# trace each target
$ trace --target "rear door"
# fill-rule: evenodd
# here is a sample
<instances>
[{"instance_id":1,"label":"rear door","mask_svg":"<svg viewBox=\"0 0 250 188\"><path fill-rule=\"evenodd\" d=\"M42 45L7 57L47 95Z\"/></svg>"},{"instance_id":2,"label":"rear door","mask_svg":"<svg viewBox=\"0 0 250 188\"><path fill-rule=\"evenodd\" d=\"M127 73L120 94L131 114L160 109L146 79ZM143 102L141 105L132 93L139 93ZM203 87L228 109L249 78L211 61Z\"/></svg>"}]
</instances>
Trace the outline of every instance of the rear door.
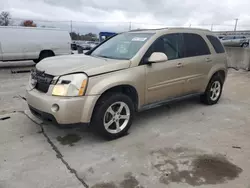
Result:
<instances>
[{"instance_id":1,"label":"rear door","mask_svg":"<svg viewBox=\"0 0 250 188\"><path fill-rule=\"evenodd\" d=\"M238 47L242 45L240 45L241 43L241 37L239 36L234 36L231 43L231 46L236 46L234 47L238 46Z\"/></svg>"},{"instance_id":2,"label":"rear door","mask_svg":"<svg viewBox=\"0 0 250 188\"><path fill-rule=\"evenodd\" d=\"M222 39L222 43L226 46L228 46L232 45L232 41L233 37L231 36L227 36Z\"/></svg>"},{"instance_id":3,"label":"rear door","mask_svg":"<svg viewBox=\"0 0 250 188\"><path fill-rule=\"evenodd\" d=\"M207 44L202 36L198 34L190 33L183 33L184 45L184 54L185 60L183 66L184 69L187 76L186 78L186 82L184 86L185 94L191 94L201 92L203 92L204 86L206 82L207 76L213 64L210 50Z\"/></svg>"}]
</instances>

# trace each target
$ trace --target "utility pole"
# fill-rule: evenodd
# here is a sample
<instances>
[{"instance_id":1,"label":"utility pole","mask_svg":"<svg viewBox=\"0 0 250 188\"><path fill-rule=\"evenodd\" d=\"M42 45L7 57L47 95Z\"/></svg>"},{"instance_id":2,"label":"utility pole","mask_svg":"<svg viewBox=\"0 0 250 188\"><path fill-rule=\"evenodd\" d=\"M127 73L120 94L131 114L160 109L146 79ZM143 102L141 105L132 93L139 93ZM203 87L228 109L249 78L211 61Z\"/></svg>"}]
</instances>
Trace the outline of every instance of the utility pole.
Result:
<instances>
[{"instance_id":1,"label":"utility pole","mask_svg":"<svg viewBox=\"0 0 250 188\"><path fill-rule=\"evenodd\" d=\"M238 18L236 18L235 21L235 26L234 31L236 31L238 22Z\"/></svg>"},{"instance_id":2,"label":"utility pole","mask_svg":"<svg viewBox=\"0 0 250 188\"><path fill-rule=\"evenodd\" d=\"M213 31L213 24L211 24L211 31Z\"/></svg>"},{"instance_id":3,"label":"utility pole","mask_svg":"<svg viewBox=\"0 0 250 188\"><path fill-rule=\"evenodd\" d=\"M72 34L72 19L70 22L70 26L71 32Z\"/></svg>"}]
</instances>

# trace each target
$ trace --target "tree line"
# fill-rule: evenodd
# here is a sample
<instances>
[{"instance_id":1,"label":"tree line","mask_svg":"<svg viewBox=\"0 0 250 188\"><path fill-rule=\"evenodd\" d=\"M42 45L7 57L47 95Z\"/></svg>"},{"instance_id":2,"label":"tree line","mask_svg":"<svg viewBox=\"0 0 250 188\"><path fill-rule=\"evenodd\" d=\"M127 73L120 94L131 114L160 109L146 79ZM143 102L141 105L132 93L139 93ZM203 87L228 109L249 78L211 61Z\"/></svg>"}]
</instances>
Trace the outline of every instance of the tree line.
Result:
<instances>
[{"instance_id":1,"label":"tree line","mask_svg":"<svg viewBox=\"0 0 250 188\"><path fill-rule=\"evenodd\" d=\"M81 40L94 41L98 40L97 35L92 33L85 34L83 35L79 33L71 32L70 35L72 40ZM11 16L9 12L3 11L0 15L0 26L11 26L13 24ZM32 20L24 20L18 25L25 27L37 27L37 24ZM43 27L47 27L45 26L40 26Z\"/></svg>"},{"instance_id":2,"label":"tree line","mask_svg":"<svg viewBox=\"0 0 250 188\"><path fill-rule=\"evenodd\" d=\"M83 35L78 33L72 32L70 34L72 40L77 40L92 41L97 41L98 39L97 35L92 33L85 34Z\"/></svg>"},{"instance_id":3,"label":"tree line","mask_svg":"<svg viewBox=\"0 0 250 188\"><path fill-rule=\"evenodd\" d=\"M0 18L0 26L8 26L12 25L12 21L10 13L8 12L3 11L2 13L1 11ZM20 26L29 27L37 27L37 26L36 22L35 24L33 20L25 20L21 22L20 25Z\"/></svg>"}]
</instances>

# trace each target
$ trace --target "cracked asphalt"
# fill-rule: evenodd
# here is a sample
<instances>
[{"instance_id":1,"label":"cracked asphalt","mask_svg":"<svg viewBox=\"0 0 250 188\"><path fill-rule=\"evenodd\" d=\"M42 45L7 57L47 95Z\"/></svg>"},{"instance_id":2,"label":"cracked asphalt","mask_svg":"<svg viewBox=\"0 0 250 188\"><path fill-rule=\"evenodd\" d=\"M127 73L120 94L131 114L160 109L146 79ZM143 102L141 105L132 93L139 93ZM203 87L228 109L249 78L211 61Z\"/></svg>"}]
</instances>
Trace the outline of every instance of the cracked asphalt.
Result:
<instances>
[{"instance_id":1,"label":"cracked asphalt","mask_svg":"<svg viewBox=\"0 0 250 188\"><path fill-rule=\"evenodd\" d=\"M114 141L106 141L96 135L87 127L77 127L66 129L62 129L42 121L32 116L28 109L25 99L25 88L28 81L29 73L11 73L13 64L6 63L4 69L0 69L0 188L74 188L82 188L86 187L95 188L163 188L212 187L221 188L250 187L250 115L250 73L231 70L226 81L223 94L219 104L212 106L207 106L200 104L197 98L177 102L137 114L135 121L127 136ZM28 61L24 65L31 66Z\"/></svg>"}]
</instances>

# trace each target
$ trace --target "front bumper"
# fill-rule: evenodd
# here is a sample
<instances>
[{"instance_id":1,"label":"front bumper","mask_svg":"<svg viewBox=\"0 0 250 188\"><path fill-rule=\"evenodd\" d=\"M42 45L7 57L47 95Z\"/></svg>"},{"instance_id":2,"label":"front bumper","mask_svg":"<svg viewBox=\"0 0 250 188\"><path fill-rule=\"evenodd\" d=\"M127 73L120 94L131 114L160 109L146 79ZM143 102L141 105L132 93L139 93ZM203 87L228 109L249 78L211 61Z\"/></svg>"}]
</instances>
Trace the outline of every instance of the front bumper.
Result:
<instances>
[{"instance_id":1,"label":"front bumper","mask_svg":"<svg viewBox=\"0 0 250 188\"><path fill-rule=\"evenodd\" d=\"M93 110L96 103L100 95L91 96L73 97L64 97L50 96L34 89L30 91L27 91L26 96L28 104L32 113L39 118L50 121L56 124L65 125L86 123L90 122ZM52 105L56 103L59 107L59 110L56 112L52 110Z\"/></svg>"}]
</instances>

